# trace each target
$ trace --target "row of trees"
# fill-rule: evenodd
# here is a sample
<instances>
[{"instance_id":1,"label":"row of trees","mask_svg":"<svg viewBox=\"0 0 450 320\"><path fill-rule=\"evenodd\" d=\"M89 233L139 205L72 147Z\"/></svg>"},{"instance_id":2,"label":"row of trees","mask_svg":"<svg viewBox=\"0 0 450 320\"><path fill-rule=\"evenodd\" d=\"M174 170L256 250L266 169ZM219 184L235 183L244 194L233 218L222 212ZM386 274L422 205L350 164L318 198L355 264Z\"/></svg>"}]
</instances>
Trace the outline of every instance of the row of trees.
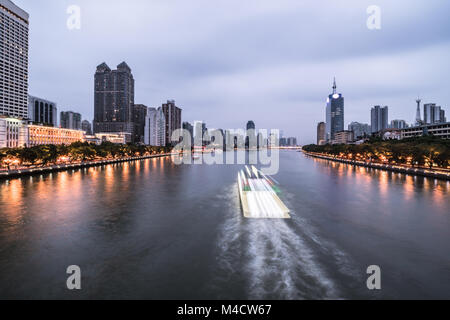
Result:
<instances>
[{"instance_id":1,"label":"row of trees","mask_svg":"<svg viewBox=\"0 0 450 320\"><path fill-rule=\"evenodd\" d=\"M136 156L140 156L167 153L171 149L167 147L157 147L131 144L121 145L108 142L104 142L100 145L91 144L86 142L77 142L70 145L41 145L32 147L18 148L6 148L0 149L0 163L3 167L7 167L11 165L43 165L55 164L59 162L74 162L104 159L112 159Z\"/></svg>"},{"instance_id":2,"label":"row of trees","mask_svg":"<svg viewBox=\"0 0 450 320\"><path fill-rule=\"evenodd\" d=\"M431 136L412 138L401 140L390 140L372 139L365 143L360 145L325 145L321 146L315 145L307 145L302 148L306 151L326 154L332 156L341 157L353 160L372 161L396 164L406 164L414 166L427 166L431 168L435 166L443 168L450 168L450 140L446 140Z\"/></svg>"}]
</instances>

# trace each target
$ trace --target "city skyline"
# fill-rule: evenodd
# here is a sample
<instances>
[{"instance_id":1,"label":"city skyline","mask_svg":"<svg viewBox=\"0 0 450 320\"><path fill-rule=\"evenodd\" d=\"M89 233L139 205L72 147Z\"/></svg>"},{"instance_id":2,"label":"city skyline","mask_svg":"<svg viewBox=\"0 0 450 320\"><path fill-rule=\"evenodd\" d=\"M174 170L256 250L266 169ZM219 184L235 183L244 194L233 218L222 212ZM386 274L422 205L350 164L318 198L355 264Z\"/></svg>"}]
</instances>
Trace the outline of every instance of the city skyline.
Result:
<instances>
[{"instance_id":1,"label":"city skyline","mask_svg":"<svg viewBox=\"0 0 450 320\"><path fill-rule=\"evenodd\" d=\"M346 96L346 126L353 121L368 123L370 119L366 111L376 104L389 105L394 119L405 119L409 124L415 121L415 99L419 93L424 103L435 103L447 110L450 97L445 86L445 71L449 63L445 56L449 46L449 32L439 26L445 25L445 10L434 1L423 4L379 2L383 15L382 30L368 30L366 26L366 9L370 2L363 1L344 7L334 3L324 6L286 1L281 5L264 1L258 5L229 2L219 9L201 1L190 3L188 8L181 4L174 6L136 1L131 2L125 11L124 4L99 1L92 3L80 2L82 24L80 30L67 30L66 25L68 4L63 2L41 10L45 5L16 0L16 4L30 13L30 94L49 99L83 114L83 119L93 120L92 69L105 60L114 64L125 60L133 70L136 81L136 101L152 108L169 99L176 99L185 109L183 120L207 119L212 127L237 128L246 119L253 119L261 127L282 129L290 136L297 136L302 144L315 141L316 123L323 119L324 103L322 97L329 93L329 79L336 75L341 92ZM328 17L330 21L351 21L332 28L318 24L319 17ZM123 37L123 49L113 47L112 37ZM194 21L199 9L210 17L202 22ZM310 17L302 23L294 23L295 17L304 16L306 12ZM314 37L304 27L308 21L313 24ZM168 17L177 24L161 27ZM102 41L97 41L105 29L111 29ZM404 35L412 33L416 36L414 42ZM134 15L146 15L149 19L135 19ZM425 22L430 15L436 23L431 24ZM241 9L239 15L232 15L237 6ZM236 120L235 113L241 114L242 121ZM332 51L322 50L326 46L334 47ZM54 54L45 49L51 44ZM135 20L148 21L139 25ZM272 41L276 46L267 47ZM127 16L119 12L131 12Z\"/></svg>"}]
</instances>

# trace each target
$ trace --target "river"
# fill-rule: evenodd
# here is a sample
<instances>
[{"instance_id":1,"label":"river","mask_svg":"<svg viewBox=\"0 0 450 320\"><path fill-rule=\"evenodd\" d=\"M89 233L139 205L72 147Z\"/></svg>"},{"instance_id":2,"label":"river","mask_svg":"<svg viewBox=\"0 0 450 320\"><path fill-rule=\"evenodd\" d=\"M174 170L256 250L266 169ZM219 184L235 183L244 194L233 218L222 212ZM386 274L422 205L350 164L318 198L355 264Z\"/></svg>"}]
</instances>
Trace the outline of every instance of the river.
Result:
<instances>
[{"instance_id":1,"label":"river","mask_svg":"<svg viewBox=\"0 0 450 320\"><path fill-rule=\"evenodd\" d=\"M280 183L281 198L291 210L292 220L247 220L242 217L236 184L237 173L242 165L175 165L170 157L123 163L23 178L0 182L0 299L328 299L365 299L450 298L450 182L358 167L311 158L294 151L281 151L280 156L280 172L273 177ZM66 268L70 265L80 265L82 276L82 289L71 291L66 288ZM374 264L381 268L381 290L368 290L366 268Z\"/></svg>"}]
</instances>

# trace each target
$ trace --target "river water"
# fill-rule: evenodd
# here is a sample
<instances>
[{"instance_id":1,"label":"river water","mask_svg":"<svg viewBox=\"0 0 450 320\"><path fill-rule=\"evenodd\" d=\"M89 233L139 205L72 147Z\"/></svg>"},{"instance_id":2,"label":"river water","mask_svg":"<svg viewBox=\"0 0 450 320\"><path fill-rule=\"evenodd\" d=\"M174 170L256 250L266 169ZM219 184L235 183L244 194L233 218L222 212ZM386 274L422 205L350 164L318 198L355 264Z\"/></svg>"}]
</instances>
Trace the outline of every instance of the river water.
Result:
<instances>
[{"instance_id":1,"label":"river water","mask_svg":"<svg viewBox=\"0 0 450 320\"><path fill-rule=\"evenodd\" d=\"M0 299L91 299L357 299L450 298L450 182L356 167L307 157L296 151L282 151L280 155L280 172L273 177L280 183L281 198L291 210L292 220L247 220L242 217L236 184L237 173L242 165L175 165L171 158L151 159L0 182ZM82 290L69 291L66 287L66 268L70 265L80 265L82 276ZM366 268L377 264L381 269L381 290L368 290Z\"/></svg>"}]
</instances>

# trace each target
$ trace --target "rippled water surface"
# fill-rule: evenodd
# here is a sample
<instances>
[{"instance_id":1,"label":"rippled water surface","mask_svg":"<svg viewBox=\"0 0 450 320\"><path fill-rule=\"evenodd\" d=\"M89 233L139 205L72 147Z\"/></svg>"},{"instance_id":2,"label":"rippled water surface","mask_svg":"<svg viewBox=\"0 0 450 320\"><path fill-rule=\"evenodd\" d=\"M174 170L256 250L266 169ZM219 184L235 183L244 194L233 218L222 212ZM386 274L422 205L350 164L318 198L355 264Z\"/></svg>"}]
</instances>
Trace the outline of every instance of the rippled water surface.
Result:
<instances>
[{"instance_id":1,"label":"rippled water surface","mask_svg":"<svg viewBox=\"0 0 450 320\"><path fill-rule=\"evenodd\" d=\"M292 220L247 220L242 217L235 180L240 165L175 165L170 158L147 160L0 182L0 298L71 298L226 299L249 298L253 299L392 298L450 298L450 183L446 182L356 167L308 158L296 151L281 152L280 171L275 177L282 191L281 198L292 211ZM66 290L66 268L70 265L80 265L82 272L82 290L74 292ZM366 286L366 267L376 264L382 268L382 291L369 291Z\"/></svg>"}]
</instances>

